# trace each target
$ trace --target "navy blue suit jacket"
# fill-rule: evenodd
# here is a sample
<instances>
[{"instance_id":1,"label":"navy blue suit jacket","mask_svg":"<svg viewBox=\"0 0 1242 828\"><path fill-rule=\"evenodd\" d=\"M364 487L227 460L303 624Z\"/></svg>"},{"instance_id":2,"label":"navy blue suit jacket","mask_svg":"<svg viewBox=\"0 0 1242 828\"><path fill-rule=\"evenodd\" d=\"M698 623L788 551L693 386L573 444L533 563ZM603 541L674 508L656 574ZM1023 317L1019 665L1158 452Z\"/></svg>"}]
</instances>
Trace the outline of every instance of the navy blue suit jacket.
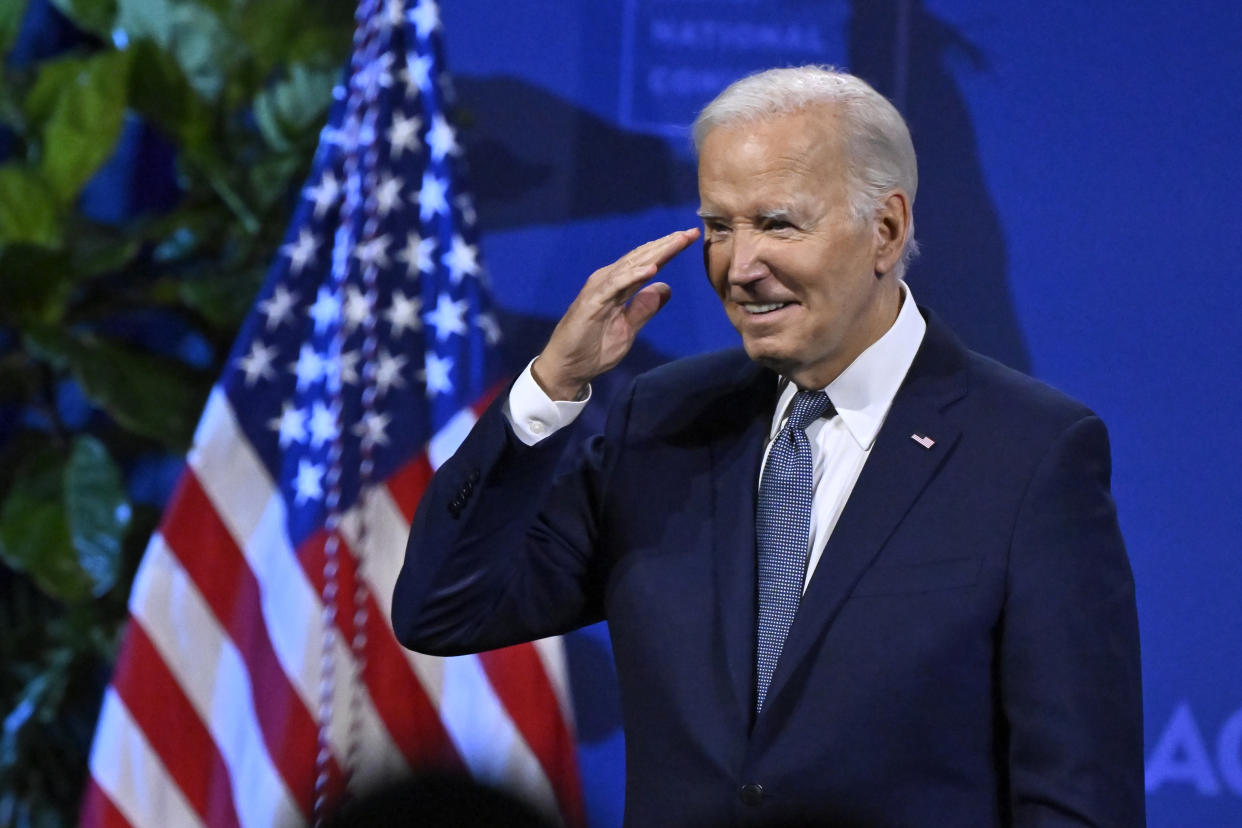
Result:
<instances>
[{"instance_id":1,"label":"navy blue suit jacket","mask_svg":"<svg viewBox=\"0 0 1242 828\"><path fill-rule=\"evenodd\" d=\"M644 375L612 407L605 434L573 447L561 433L532 448L517 441L496 404L483 416L455 456L438 471L418 510L392 607L395 633L410 648L439 655L478 651L563 632L602 619L609 620L626 730L626 825L1055 826L1135 826L1144 824L1138 635L1133 583L1109 491L1110 459L1105 427L1088 409L1046 386L966 350L933 319L805 594L760 715L752 722L755 633L755 500L761 455L776 399L777 378L735 350L678 361ZM911 438L917 434L935 440L930 449Z\"/></svg>"}]
</instances>

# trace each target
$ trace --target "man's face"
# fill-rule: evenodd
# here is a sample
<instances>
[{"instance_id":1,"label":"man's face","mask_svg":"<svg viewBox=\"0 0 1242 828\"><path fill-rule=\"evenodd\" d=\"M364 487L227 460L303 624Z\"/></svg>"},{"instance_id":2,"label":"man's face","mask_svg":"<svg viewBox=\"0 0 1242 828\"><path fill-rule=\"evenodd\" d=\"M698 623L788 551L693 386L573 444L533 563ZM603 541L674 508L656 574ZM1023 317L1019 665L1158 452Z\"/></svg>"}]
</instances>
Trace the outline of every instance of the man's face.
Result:
<instances>
[{"instance_id":1,"label":"man's face","mask_svg":"<svg viewBox=\"0 0 1242 828\"><path fill-rule=\"evenodd\" d=\"M818 388L826 385L894 323L900 302L900 290L891 271L894 262L892 234L905 231L883 220L858 220L851 214L846 162L833 109L821 107L761 122L718 127L707 134L700 147L698 171L706 271L750 357L792 379L801 387Z\"/></svg>"}]
</instances>

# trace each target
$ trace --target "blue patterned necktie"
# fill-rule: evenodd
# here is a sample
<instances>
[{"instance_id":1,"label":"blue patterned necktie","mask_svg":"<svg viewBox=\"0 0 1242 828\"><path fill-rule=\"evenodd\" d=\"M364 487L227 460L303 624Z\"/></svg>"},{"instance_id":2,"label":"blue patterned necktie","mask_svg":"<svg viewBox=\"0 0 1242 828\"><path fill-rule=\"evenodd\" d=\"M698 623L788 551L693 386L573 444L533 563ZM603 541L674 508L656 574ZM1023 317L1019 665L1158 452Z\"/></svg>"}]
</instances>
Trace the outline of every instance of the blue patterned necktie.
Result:
<instances>
[{"instance_id":1,"label":"blue patterned necktie","mask_svg":"<svg viewBox=\"0 0 1242 828\"><path fill-rule=\"evenodd\" d=\"M756 521L758 560L758 605L755 714L761 712L776 665L797 610L802 592L808 550L813 492L813 466L810 445L805 430L807 425L830 411L835 414L827 395L821 391L799 391L794 397L791 414L772 444L762 475L757 504Z\"/></svg>"}]
</instances>

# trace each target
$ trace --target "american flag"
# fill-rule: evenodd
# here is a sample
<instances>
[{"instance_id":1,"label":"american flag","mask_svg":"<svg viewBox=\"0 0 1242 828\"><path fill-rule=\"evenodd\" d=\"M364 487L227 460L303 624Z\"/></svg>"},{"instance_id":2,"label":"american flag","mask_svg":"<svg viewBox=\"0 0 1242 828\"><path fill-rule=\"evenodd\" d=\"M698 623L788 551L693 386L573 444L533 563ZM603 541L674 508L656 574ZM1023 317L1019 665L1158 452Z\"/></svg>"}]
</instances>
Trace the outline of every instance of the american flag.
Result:
<instances>
[{"instance_id":1,"label":"american flag","mask_svg":"<svg viewBox=\"0 0 1242 828\"><path fill-rule=\"evenodd\" d=\"M181 478L135 579L126 636L97 726L83 811L86 826L297 826L327 815L344 795L426 767L459 769L517 792L570 826L583 824L563 652L555 639L454 660L421 656L401 649L388 625L391 596L414 509L431 471L449 456L497 389L495 350L500 336L479 254L472 201L462 185L463 153L448 113L452 91L443 67L438 8L432 0L362 0L346 84L339 86L310 176L281 251L206 406Z\"/></svg>"}]
</instances>

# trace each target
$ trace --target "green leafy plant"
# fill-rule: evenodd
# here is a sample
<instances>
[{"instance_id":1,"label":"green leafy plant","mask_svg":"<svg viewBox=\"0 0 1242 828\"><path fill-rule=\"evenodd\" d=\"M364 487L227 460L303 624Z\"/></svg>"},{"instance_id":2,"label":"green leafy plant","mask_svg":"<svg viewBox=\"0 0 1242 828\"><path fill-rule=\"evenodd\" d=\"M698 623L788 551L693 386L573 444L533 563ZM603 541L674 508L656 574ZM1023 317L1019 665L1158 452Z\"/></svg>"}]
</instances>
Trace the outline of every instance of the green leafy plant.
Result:
<instances>
[{"instance_id":1,"label":"green leafy plant","mask_svg":"<svg viewBox=\"0 0 1242 828\"><path fill-rule=\"evenodd\" d=\"M52 0L59 12L86 35L88 44L24 68L0 67L0 127L11 136L11 152L0 164L0 716L0 825L73 825L84 781L90 736L124 619L128 589L143 548L158 518L158 505L132 496L134 469L150 457L179 456L186 449L202 403L285 229L296 188L304 177L349 45L353 8L329 0ZM153 135L173 161L166 172L142 170L130 190L162 173L174 195L160 210L101 218L85 208L84 192L135 135ZM26 2L0 3L0 52L7 54L16 39ZM198 357L187 359L183 343L197 344Z\"/></svg>"}]
</instances>

